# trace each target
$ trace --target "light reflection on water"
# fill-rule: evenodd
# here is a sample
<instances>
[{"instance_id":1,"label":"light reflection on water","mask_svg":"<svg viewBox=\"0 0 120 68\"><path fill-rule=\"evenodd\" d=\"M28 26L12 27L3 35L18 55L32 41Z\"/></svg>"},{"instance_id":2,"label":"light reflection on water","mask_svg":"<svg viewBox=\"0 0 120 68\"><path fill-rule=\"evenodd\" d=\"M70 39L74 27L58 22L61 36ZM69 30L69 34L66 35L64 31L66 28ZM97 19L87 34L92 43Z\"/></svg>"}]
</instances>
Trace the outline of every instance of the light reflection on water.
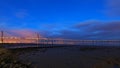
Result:
<instances>
[{"instance_id":1,"label":"light reflection on water","mask_svg":"<svg viewBox=\"0 0 120 68\"><path fill-rule=\"evenodd\" d=\"M36 65L39 67L37 68L94 68L92 67L102 62L105 62L106 64L105 60L106 62L106 59L110 58L114 59L115 58L119 59L120 55L119 56L120 49L118 48L99 48L101 49L97 48L91 49L87 48L89 49L84 49L84 50L80 47L78 46L74 46L76 47L68 47L52 48L40 48L34 49L36 48L32 49L25 49L21 51L21 50L18 51L20 60L22 60L24 62L31 62Z\"/></svg>"}]
</instances>

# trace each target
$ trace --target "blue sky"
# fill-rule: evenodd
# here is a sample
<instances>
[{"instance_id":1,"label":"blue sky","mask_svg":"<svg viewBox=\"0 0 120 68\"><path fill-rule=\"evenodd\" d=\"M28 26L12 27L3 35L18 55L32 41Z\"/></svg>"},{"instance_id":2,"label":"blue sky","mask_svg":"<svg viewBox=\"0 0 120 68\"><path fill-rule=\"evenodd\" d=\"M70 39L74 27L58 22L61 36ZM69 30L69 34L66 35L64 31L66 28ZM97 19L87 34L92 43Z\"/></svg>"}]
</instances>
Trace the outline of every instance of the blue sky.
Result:
<instances>
[{"instance_id":1,"label":"blue sky","mask_svg":"<svg viewBox=\"0 0 120 68\"><path fill-rule=\"evenodd\" d=\"M100 32L102 32L97 29L90 25L96 24L95 25L94 27L100 27L104 26L111 27L107 25L111 24L118 27L120 26L120 24L117 23L120 23L120 4L119 6L120 1L118 0L0 0L0 25L1 29L22 30L34 30L40 32L49 37L57 37L75 39L100 39L100 37L103 36L102 33L99 37L99 35L95 36L93 33ZM118 34L120 33L118 30L114 35L113 38L106 37L105 39L120 39ZM91 23L86 26L79 26L87 29L80 28L76 28L77 25L85 24L89 23ZM91 33L87 32L88 29L96 29L96 30ZM96 22L102 23L104 24L99 24L102 26L97 25ZM89 36L85 34L90 34L90 38ZM105 34L108 36L109 36L107 33ZM108 32L108 30L104 31L107 32ZM74 32L75 34L71 34ZM76 36L78 37L74 37L74 35ZM112 28L111 31L112 33ZM117 29L113 30L114 31ZM69 34L66 33L68 32ZM65 31L65 35L64 33ZM69 35L70 33L71 35ZM70 36L72 35L72 37ZM112 36L111 34L110 36ZM118 25L115 25L116 24ZM91 27L88 27L89 26ZM82 38L83 37L85 38Z\"/></svg>"}]
</instances>

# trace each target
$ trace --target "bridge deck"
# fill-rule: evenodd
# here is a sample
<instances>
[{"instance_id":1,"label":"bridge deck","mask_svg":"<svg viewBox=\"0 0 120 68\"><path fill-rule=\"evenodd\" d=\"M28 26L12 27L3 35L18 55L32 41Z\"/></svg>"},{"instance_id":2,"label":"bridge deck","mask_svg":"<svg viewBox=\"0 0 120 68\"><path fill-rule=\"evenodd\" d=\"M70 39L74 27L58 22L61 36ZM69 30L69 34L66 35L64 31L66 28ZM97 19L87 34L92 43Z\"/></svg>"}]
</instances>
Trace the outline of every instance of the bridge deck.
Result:
<instances>
[{"instance_id":1,"label":"bridge deck","mask_svg":"<svg viewBox=\"0 0 120 68\"><path fill-rule=\"evenodd\" d=\"M5 44L0 44L0 46L6 48L10 49L21 48L39 48L37 47L42 48L47 48L58 47L62 47L73 46L75 45L70 45L56 44L52 45L54 44L39 44L31 43L33 44L29 43L3 43Z\"/></svg>"},{"instance_id":2,"label":"bridge deck","mask_svg":"<svg viewBox=\"0 0 120 68\"><path fill-rule=\"evenodd\" d=\"M47 48L58 47L62 47L75 46L88 47L120 47L120 44L116 45L115 43L115 45L111 44L113 45L105 44L107 45L103 44L104 45L100 44L81 44L77 45L65 44L43 44L29 43L0 43L0 46L6 48L10 49L23 48Z\"/></svg>"}]
</instances>

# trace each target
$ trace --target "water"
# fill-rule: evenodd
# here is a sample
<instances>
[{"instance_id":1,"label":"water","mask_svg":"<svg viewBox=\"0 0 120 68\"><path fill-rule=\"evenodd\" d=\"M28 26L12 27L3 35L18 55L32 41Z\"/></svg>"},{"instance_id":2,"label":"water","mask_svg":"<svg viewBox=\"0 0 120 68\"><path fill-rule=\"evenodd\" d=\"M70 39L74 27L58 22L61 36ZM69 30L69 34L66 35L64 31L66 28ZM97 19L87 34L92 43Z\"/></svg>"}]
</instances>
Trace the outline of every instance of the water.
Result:
<instances>
[{"instance_id":1,"label":"water","mask_svg":"<svg viewBox=\"0 0 120 68\"><path fill-rule=\"evenodd\" d=\"M118 59L120 59L119 56L120 58L119 51L120 53L120 49L118 48L99 48L95 49L97 48L89 49L90 48L82 50L81 47L77 46L73 46L75 47L66 47L50 48L38 48L26 49L18 50L17 53L19 53L19 59L23 62L31 62L39 68L93 68L95 66L100 65L101 67L102 63L107 64L104 66L110 66L113 64L109 64L106 62L110 57L110 59L112 58L113 60L117 58Z\"/></svg>"}]
</instances>

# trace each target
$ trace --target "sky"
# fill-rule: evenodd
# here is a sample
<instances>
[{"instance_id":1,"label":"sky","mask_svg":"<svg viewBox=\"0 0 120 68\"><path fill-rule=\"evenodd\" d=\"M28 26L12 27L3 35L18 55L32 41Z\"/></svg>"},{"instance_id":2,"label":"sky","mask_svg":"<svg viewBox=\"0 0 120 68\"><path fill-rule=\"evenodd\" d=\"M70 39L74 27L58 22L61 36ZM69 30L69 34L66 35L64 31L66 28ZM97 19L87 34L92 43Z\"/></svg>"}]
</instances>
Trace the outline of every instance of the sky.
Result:
<instances>
[{"instance_id":1,"label":"sky","mask_svg":"<svg viewBox=\"0 0 120 68\"><path fill-rule=\"evenodd\" d=\"M75 39L89 39L94 40L98 39L102 40L106 39L109 40L113 39L117 40L120 39L120 0L0 0L0 30L4 30L14 35L21 34L26 35L30 34L33 35L33 33L38 32L43 36L45 37L56 38Z\"/></svg>"}]
</instances>

